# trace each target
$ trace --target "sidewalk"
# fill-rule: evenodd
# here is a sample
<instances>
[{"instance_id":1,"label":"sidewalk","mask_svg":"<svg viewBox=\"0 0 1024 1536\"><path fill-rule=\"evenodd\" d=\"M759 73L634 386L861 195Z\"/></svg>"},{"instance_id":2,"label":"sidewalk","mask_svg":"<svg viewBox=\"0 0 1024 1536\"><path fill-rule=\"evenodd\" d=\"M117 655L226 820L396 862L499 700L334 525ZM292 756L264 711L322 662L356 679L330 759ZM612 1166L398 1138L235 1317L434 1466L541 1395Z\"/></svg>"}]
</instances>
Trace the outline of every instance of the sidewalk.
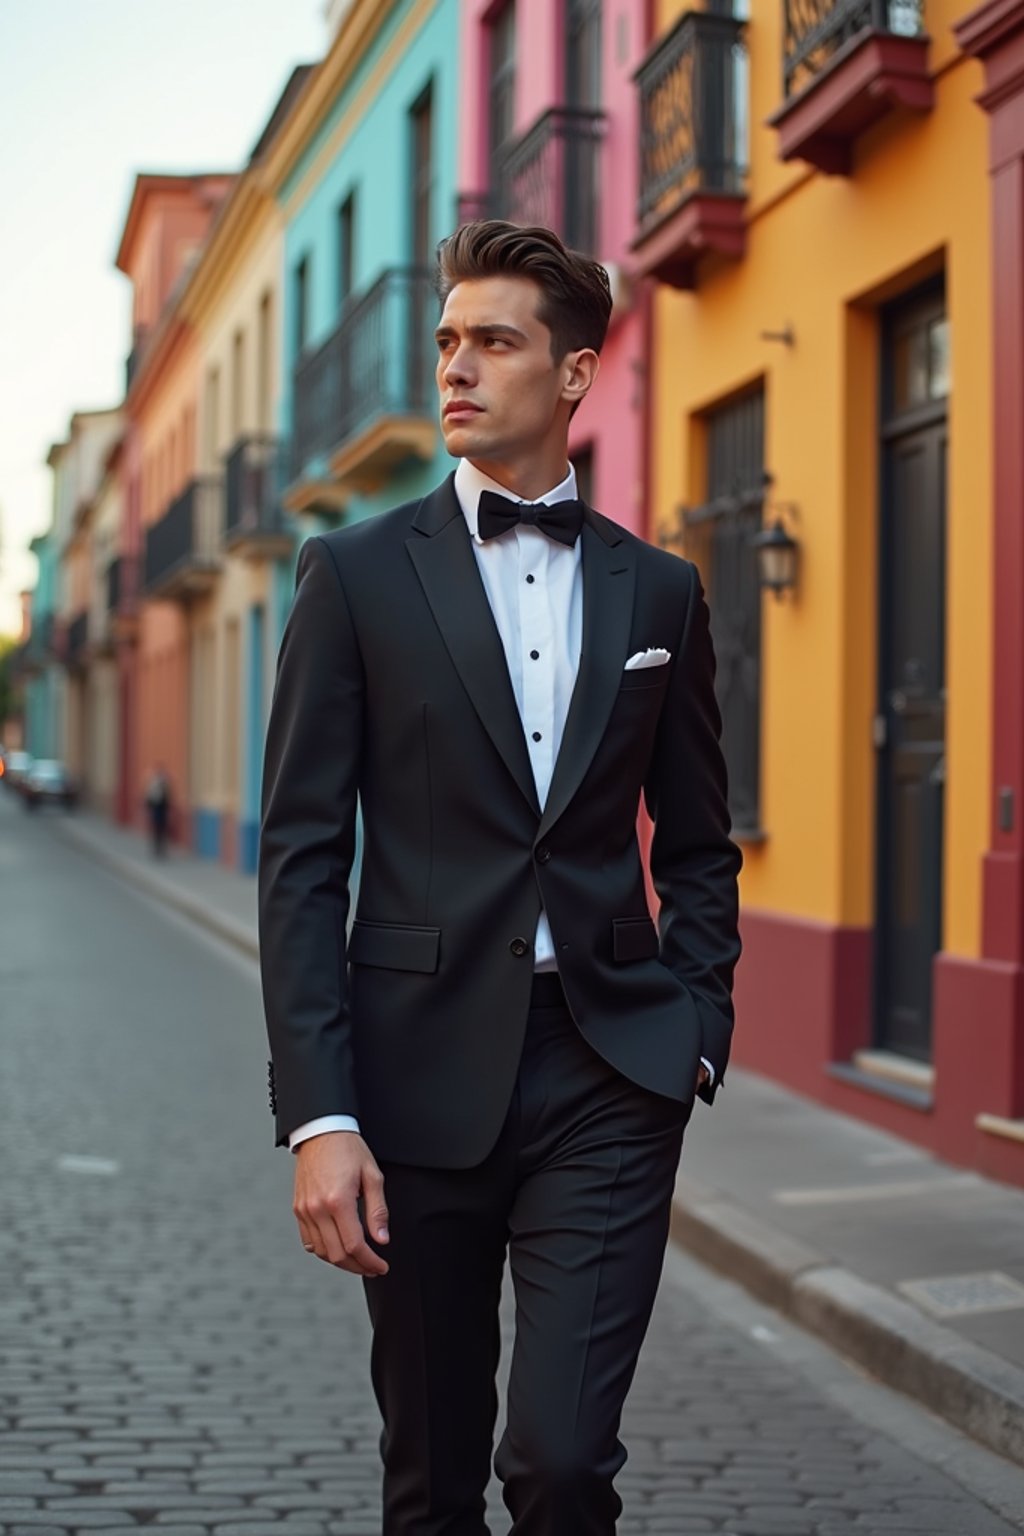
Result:
<instances>
[{"instance_id":1,"label":"sidewalk","mask_svg":"<svg viewBox=\"0 0 1024 1536\"><path fill-rule=\"evenodd\" d=\"M1024 1466L1024 1193L940 1162L915 1146L805 1100L759 1077L732 1067L713 1111L698 1103L687 1137L673 1216L673 1237L700 1259L740 1282L893 1387L906 1392L995 1450ZM82 850L143 890L254 957L257 953L255 880L175 850L163 861L154 861L141 837L84 812L53 825Z\"/></svg>"}]
</instances>

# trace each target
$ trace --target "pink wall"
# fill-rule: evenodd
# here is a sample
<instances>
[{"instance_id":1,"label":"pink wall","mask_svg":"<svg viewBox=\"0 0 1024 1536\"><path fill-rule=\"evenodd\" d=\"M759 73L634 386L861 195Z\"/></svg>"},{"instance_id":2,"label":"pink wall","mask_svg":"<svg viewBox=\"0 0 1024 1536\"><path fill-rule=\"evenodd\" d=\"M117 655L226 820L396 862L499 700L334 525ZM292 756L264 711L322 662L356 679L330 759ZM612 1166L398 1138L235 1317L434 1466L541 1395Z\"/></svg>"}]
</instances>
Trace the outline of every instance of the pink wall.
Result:
<instances>
[{"instance_id":1,"label":"pink wall","mask_svg":"<svg viewBox=\"0 0 1024 1536\"><path fill-rule=\"evenodd\" d=\"M576 417L570 444L572 454L589 445L594 450L595 499L598 509L638 534L646 534L645 479L645 366L646 296L637 286L622 313L615 316L602 357L601 373L593 394ZM628 267L628 249L634 233L638 163L636 90L631 78L647 50L645 0L607 0L604 7L602 105L607 121L601 161L602 200L599 258L608 265ZM517 43L516 114L517 132L525 132L546 109L563 102L564 0L515 0ZM458 183L462 192L478 193L487 187L487 94L488 18L496 11L494 0L467 0L462 9L463 109Z\"/></svg>"}]
</instances>

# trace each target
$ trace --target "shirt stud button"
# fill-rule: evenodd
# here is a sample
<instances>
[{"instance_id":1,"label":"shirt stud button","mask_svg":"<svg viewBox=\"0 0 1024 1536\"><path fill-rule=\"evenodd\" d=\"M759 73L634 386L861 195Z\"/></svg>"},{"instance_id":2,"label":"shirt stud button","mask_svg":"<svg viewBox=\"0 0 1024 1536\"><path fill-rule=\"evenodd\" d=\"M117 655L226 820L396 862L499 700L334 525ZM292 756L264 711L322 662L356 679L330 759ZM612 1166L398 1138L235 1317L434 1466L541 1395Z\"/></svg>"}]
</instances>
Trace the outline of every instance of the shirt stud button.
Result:
<instances>
[{"instance_id":1,"label":"shirt stud button","mask_svg":"<svg viewBox=\"0 0 1024 1536\"><path fill-rule=\"evenodd\" d=\"M542 734L535 730L532 734L532 739L536 742L540 742L542 739Z\"/></svg>"},{"instance_id":2,"label":"shirt stud button","mask_svg":"<svg viewBox=\"0 0 1024 1536\"><path fill-rule=\"evenodd\" d=\"M540 652L534 649L530 651L530 658L534 660L539 659Z\"/></svg>"},{"instance_id":3,"label":"shirt stud button","mask_svg":"<svg viewBox=\"0 0 1024 1536\"><path fill-rule=\"evenodd\" d=\"M536 578L531 574L527 574L525 579L528 584L533 584Z\"/></svg>"}]
</instances>

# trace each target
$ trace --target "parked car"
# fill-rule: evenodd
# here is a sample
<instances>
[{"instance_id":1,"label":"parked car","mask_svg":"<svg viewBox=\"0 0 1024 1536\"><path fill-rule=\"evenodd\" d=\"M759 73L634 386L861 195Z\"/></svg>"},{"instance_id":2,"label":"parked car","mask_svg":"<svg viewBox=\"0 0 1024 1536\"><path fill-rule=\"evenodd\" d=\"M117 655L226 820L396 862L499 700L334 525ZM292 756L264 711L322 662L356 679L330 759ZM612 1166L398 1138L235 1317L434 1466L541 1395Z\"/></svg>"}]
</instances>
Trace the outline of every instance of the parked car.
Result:
<instances>
[{"instance_id":1,"label":"parked car","mask_svg":"<svg viewBox=\"0 0 1024 1536\"><path fill-rule=\"evenodd\" d=\"M12 788L23 788L25 777L33 765L34 760L30 753L22 751L12 751L5 754L5 771L3 777L3 782Z\"/></svg>"},{"instance_id":2,"label":"parked car","mask_svg":"<svg viewBox=\"0 0 1024 1536\"><path fill-rule=\"evenodd\" d=\"M71 810L77 799L77 786L63 763L56 760L42 760L33 763L24 779L23 792L27 808L34 809L45 803L58 803Z\"/></svg>"}]
</instances>

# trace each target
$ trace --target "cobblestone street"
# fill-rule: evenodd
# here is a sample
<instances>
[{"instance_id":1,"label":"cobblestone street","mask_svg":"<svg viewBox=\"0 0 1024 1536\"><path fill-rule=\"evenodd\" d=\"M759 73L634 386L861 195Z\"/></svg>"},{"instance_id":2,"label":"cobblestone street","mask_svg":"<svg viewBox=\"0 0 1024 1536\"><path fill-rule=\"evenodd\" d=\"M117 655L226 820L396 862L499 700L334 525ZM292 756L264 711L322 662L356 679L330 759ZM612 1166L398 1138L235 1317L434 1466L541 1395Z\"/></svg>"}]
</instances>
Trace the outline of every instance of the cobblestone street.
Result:
<instances>
[{"instance_id":1,"label":"cobblestone street","mask_svg":"<svg viewBox=\"0 0 1024 1536\"><path fill-rule=\"evenodd\" d=\"M53 818L28 819L11 794L0 794L0 1047L3 1053L0 1224L0 1530L14 1536L153 1525L165 1536L379 1536L377 1417L368 1386L366 1321L361 1286L302 1254L289 1210L291 1161L274 1147L265 1098L265 1049L255 966L132 892L63 841ZM1024 1529L1024 1474L854 1372L803 1335L679 1255L672 1254L626 1419L630 1458L619 1480L626 1533L730 1533L734 1536L840 1536L845 1533L995 1536ZM509 1525L495 1494L491 1529L506 1534Z\"/></svg>"}]
</instances>

